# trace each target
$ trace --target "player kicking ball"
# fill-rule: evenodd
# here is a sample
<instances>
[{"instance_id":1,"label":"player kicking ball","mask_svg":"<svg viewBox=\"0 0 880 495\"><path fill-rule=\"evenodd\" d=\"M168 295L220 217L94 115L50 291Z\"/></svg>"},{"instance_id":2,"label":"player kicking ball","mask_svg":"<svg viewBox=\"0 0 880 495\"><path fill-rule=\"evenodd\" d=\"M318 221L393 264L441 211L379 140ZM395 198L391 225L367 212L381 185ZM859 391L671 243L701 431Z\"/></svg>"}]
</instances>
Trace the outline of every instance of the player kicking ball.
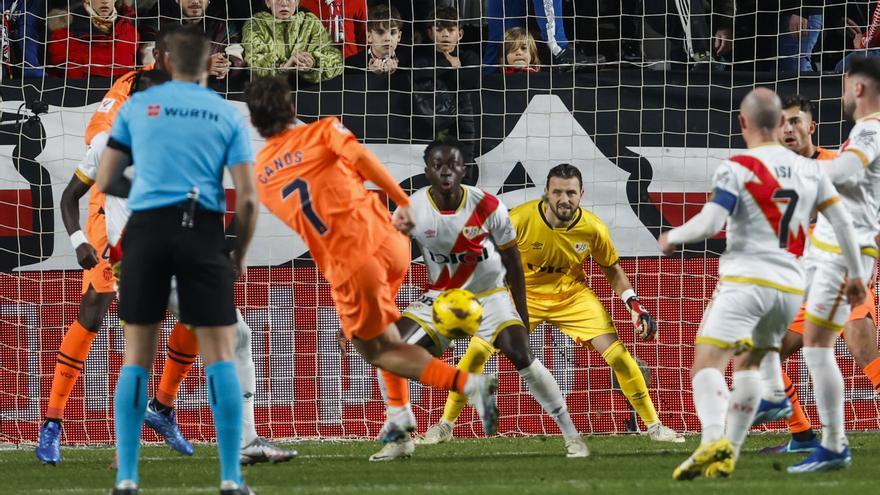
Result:
<instances>
[{"instance_id":1,"label":"player kicking ball","mask_svg":"<svg viewBox=\"0 0 880 495\"><path fill-rule=\"evenodd\" d=\"M812 213L816 209L829 221L843 254L844 265L850 276L842 287L841 296L845 294L849 304L860 304L865 298L866 290L861 261L851 218L832 184L817 162L803 158L779 144L777 138L782 119L781 103L775 93L764 87L749 92L741 103L739 121L748 151L724 161L715 172L713 197L696 216L683 225L660 236L659 245L664 255L672 255L678 246L707 239L727 227L727 249L720 259L718 271L719 281L711 302L704 315L696 341L692 377L693 400L702 428L701 444L694 453L673 471L673 479L686 480L698 477L727 477L731 475L761 399L785 398L778 350L788 326L798 311L808 284L800 258L803 252ZM732 393L727 386L723 373L732 359L734 368Z\"/></svg>"},{"instance_id":2,"label":"player kicking ball","mask_svg":"<svg viewBox=\"0 0 880 495\"><path fill-rule=\"evenodd\" d=\"M462 372L431 356L424 348L403 342L398 331L401 316L394 300L410 265L410 241L399 230L410 230L412 223L408 197L375 156L356 140L355 136L335 118L324 118L311 124L294 126L295 116L290 89L284 77L256 79L247 87L245 94L252 122L267 142L258 154L255 168L258 196L266 208L300 235L308 248L319 270L328 281L344 334L368 363L387 372L385 381L389 391L406 390L408 378L445 390L455 390L468 396L480 414L485 434L490 435L497 431L496 377ZM379 440L385 443L402 438L413 425L405 409L388 418ZM389 210L363 184L368 180L380 187L398 205L393 224Z\"/></svg>"},{"instance_id":3,"label":"player kicking ball","mask_svg":"<svg viewBox=\"0 0 880 495\"><path fill-rule=\"evenodd\" d=\"M649 438L655 441L681 443L685 438L661 423L638 364L619 339L612 319L588 284L583 264L592 256L616 293L631 311L633 323L642 339L653 339L657 329L654 319L643 309L627 276L620 265L608 228L598 217L579 206L583 195L582 178L579 170L568 164L561 164L549 170L544 199L523 204L513 209L510 214L516 237L515 243L520 255L525 278L525 294L528 314L524 318L531 332L545 320L580 345L599 352L615 373L623 392L646 426ZM422 443L433 444L451 440L454 423L465 404L459 395L449 394L441 421L427 431ZM493 352L493 347L480 339L473 339L458 365L461 370L480 371Z\"/></svg>"},{"instance_id":4,"label":"player kicking ball","mask_svg":"<svg viewBox=\"0 0 880 495\"><path fill-rule=\"evenodd\" d=\"M844 324L842 334L847 347L854 360L871 382L875 389L880 390L880 352L877 348L877 328L876 291L873 287L868 290L867 298L864 303L852 309ZM834 151L817 147L811 139L816 126L813 116L813 103L802 95L792 95L782 99L785 120L781 130L780 141L788 148L804 157L821 160L834 160L837 155ZM771 454L805 452L810 453L821 445L800 403L795 386L783 369L784 382L792 413L786 422L792 438L780 445L766 448L760 452ZM783 362L803 347L806 309L804 304L784 337L780 356ZM762 400L754 425L773 419L774 403ZM876 257L877 247L863 246L862 254ZM815 247L828 246L814 239Z\"/></svg>"},{"instance_id":5,"label":"player kicking ball","mask_svg":"<svg viewBox=\"0 0 880 495\"><path fill-rule=\"evenodd\" d=\"M436 329L432 315L434 301L444 290L462 288L475 294L483 309L483 319L473 339L489 348L498 347L516 368L530 392L557 424L562 432L568 457L587 457L589 453L568 412L566 402L554 377L531 352L528 336L528 315L523 273L514 229L505 206L494 196L472 186L462 185L466 167L460 144L452 140L431 142L424 152L425 174L431 185L415 192L410 199L410 213L414 224L409 234L420 246L429 279L427 292L404 311L398 326L402 340L423 347L436 356L440 356L453 343ZM388 372L379 372L385 395L389 419L403 416L406 430L416 430L416 421L410 407L408 386L398 389L388 386ZM400 440L386 444L382 450L370 457L370 461L382 461L411 456L415 444L408 433Z\"/></svg>"}]
</instances>

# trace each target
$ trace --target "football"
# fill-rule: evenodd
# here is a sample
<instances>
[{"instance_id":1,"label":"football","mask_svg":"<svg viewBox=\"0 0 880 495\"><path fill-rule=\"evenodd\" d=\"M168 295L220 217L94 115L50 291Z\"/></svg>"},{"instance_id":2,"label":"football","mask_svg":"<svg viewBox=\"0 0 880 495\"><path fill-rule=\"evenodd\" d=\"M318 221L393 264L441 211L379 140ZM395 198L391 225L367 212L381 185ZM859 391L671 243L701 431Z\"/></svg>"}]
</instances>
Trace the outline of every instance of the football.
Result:
<instances>
[{"instance_id":1,"label":"football","mask_svg":"<svg viewBox=\"0 0 880 495\"><path fill-rule=\"evenodd\" d=\"M449 339L455 339L469 337L474 335L482 322L483 310L482 306L473 293L464 289L445 290L433 303L432 317L438 332Z\"/></svg>"}]
</instances>

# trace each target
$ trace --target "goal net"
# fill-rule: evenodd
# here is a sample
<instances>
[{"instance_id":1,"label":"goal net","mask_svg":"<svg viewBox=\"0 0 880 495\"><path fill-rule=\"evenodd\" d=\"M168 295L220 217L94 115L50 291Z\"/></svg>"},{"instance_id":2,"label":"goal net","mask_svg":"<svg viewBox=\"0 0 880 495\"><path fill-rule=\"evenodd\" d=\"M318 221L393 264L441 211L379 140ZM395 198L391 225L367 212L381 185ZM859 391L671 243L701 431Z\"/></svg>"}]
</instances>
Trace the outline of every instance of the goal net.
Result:
<instances>
[{"instance_id":1,"label":"goal net","mask_svg":"<svg viewBox=\"0 0 880 495\"><path fill-rule=\"evenodd\" d=\"M509 1L389 1L403 16L397 71L390 76L374 72L368 55L356 54L366 44L366 8L390 0L302 0L300 9L312 8L324 21L327 42L354 56L326 58L319 67L289 72L300 121L337 115L383 162L408 190L424 186L422 154L428 140L439 134L456 134L470 149L474 165L467 178L511 207L541 197L549 168L562 162L576 165L584 175L583 205L608 224L623 266L645 306L659 321L659 339L645 343L635 338L628 312L593 262L585 264L591 285L613 317L621 340L643 364L654 403L664 424L689 433L700 430L691 398L689 371L697 328L717 280L717 260L724 247L723 234L670 258L660 256L655 240L661 231L691 218L708 198L711 175L720 161L744 147L736 119L740 98L758 84L785 94L802 93L817 103L815 142L835 149L850 130L840 106L841 78L833 71L860 36L868 34L875 2L848 2L819 11L709 10L698 1L646 2ZM174 1L117 2L117 40L93 40L91 45L58 45L84 26L94 34L100 23L82 15L81 1L2 2L0 151L0 443L34 443L46 406L58 348L66 329L77 316L82 276L62 222L58 201L85 149L85 127L115 77L148 61L159 17L180 21L185 16ZM259 433L270 438L368 438L376 435L385 417L374 370L352 351L343 358L336 341L339 324L327 283L316 270L301 240L263 209L249 257L249 271L236 285L236 301L251 329L257 377L256 412ZM617 434L642 429L600 355L544 324L531 335L531 348L558 380L577 428L586 434ZM114 303L105 319L65 411L65 442L76 444L105 444L113 441L113 393L125 346ZM555 434L559 431L530 396L509 361L494 356L486 371L500 374L500 434ZM463 34L457 60L468 50L484 67L455 75L450 89L445 71L431 69L427 79L410 68L423 52L440 61L430 36L433 3L457 7ZM267 10L263 1L211 1L203 25L224 25L235 34L218 49L228 59L250 60L248 52L267 40L248 42L245 22ZM877 395L841 341L836 351L846 382L846 426L850 429L880 429ZM175 407L185 436L196 441L214 439L200 360L181 387ZM498 30L522 23L537 39L536 72L503 68ZM412 399L421 431L441 418L446 394L413 384ZM234 62L229 73L208 83L245 114L241 90L251 71ZM808 373L798 353L785 365L810 418L818 424ZM416 257L398 299L401 309L420 295L427 281L424 267ZM479 436L480 424L469 406L456 425L457 436ZM566 71L564 56L543 40L552 37L586 65ZM558 6L552 29L541 28L547 13L535 12L537 4ZM467 345L463 340L443 358L456 362ZM150 393L161 371L165 353L158 352ZM112 46L109 60L94 55L100 44ZM163 321L163 345L174 320ZM235 197L230 184L227 194L231 210ZM254 132L255 149L263 143Z\"/></svg>"}]
</instances>

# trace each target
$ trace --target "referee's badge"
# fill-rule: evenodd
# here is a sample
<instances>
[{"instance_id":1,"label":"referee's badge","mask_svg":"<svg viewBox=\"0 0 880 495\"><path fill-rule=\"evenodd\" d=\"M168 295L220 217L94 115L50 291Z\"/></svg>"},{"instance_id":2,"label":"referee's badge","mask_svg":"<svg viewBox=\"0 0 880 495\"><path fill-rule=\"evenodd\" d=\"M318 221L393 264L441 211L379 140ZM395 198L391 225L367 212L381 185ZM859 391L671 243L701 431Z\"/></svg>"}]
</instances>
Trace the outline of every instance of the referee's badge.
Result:
<instances>
[{"instance_id":1,"label":"referee's badge","mask_svg":"<svg viewBox=\"0 0 880 495\"><path fill-rule=\"evenodd\" d=\"M574 248L576 252L576 253L580 254L584 252L589 248L589 244L584 242L574 243Z\"/></svg>"},{"instance_id":2,"label":"referee's badge","mask_svg":"<svg viewBox=\"0 0 880 495\"><path fill-rule=\"evenodd\" d=\"M462 233L467 240L471 240L480 234L481 228L477 226L466 226L462 229Z\"/></svg>"}]
</instances>

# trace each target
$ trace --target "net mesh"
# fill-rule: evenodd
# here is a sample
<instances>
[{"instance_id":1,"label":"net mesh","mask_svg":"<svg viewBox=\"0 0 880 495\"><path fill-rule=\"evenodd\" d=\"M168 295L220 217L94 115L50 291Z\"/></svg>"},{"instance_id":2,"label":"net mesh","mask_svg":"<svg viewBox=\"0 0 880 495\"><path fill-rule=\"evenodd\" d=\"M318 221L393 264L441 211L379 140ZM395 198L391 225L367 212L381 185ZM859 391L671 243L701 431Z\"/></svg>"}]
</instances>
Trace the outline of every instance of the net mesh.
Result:
<instances>
[{"instance_id":1,"label":"net mesh","mask_svg":"<svg viewBox=\"0 0 880 495\"><path fill-rule=\"evenodd\" d=\"M717 256L723 249L723 236L689 248L676 258L660 258L655 239L662 228L679 225L696 213L708 197L710 178L719 161L743 147L736 119L737 102L755 85L767 85L782 94L800 92L816 101L817 144L835 149L850 129L840 107L840 77L832 73L845 55L855 52L856 29L845 29L847 17L867 38L875 2L826 3L824 10L723 6L724 2L560 2L559 26L587 65L571 72L560 68L536 7L540 2L473 2L455 2L465 32L461 44L485 62L472 87L456 79L472 105L459 105L450 116L437 109L420 115L416 95L440 94L435 85L417 86L418 72L402 65L403 82L356 67L357 57L345 60L343 74L318 82L292 74L298 117L306 122L329 115L337 116L382 159L396 179L410 189L424 185L422 154L426 142L439 133L455 132L471 146L474 165L468 179L512 206L541 196L548 168L567 161L584 172L584 205L605 221L643 305L656 317L661 327L657 342L636 341L628 313L595 264L585 265L592 287L614 319L622 341L650 374L649 388L663 423L685 432L700 430L691 399L689 371L698 324L717 280ZM72 43L56 49L67 21L72 31L81 2L3 2L3 75L0 98L0 443L33 443L43 414L61 338L78 311L82 279L58 210L61 193L85 152L84 133L113 79L131 68L122 60L83 62ZM251 328L257 378L256 415L259 433L268 437L373 437L385 418L373 370L353 351L343 360L335 340L339 325L326 281L316 272L301 241L268 213L262 210L246 276L236 287L237 302ZM531 335L531 347L560 383L577 428L585 433L622 433L641 427L599 355L544 324ZM112 394L122 360L123 342L115 303L105 319L65 413L65 441L81 445L112 442ZM495 356L486 369L500 374L501 434L559 433L526 391L511 363ZM154 1L116 7L139 34L139 40L92 41L92 47L110 44L113 57L132 56L130 65L147 62L159 17L182 18L176 2ZM512 28L520 16L536 40L540 71L503 75L491 55L493 30L503 16ZM846 428L880 429L877 395L841 341L837 353L846 384ZM193 440L211 440L214 434L199 360L181 388L176 406L184 434ZM434 50L428 33L433 2L393 1L404 17L399 60L403 62L411 47ZM335 23L328 9L329 40L341 33L352 53L366 42L365 8L382 2L344 2L333 4L351 21ZM249 46L234 36L264 3L213 1L207 19L228 22L231 45ZM412 385L412 397L421 430L440 419L446 394ZM818 423L808 375L798 353L786 366L809 416ZM240 93L250 71L234 66L226 78L210 80L211 85L245 113ZM398 299L401 309L418 297L426 283L425 268L416 260ZM480 427L472 408L466 408L455 429L458 436L478 436ZM467 347L461 342L443 358L455 362ZM150 389L157 385L164 356L159 355ZM163 344L172 324L170 316L163 324ZM432 70L427 78L437 84L441 74ZM800 25L797 37L782 27ZM237 51L221 48L231 59Z\"/></svg>"}]
</instances>

